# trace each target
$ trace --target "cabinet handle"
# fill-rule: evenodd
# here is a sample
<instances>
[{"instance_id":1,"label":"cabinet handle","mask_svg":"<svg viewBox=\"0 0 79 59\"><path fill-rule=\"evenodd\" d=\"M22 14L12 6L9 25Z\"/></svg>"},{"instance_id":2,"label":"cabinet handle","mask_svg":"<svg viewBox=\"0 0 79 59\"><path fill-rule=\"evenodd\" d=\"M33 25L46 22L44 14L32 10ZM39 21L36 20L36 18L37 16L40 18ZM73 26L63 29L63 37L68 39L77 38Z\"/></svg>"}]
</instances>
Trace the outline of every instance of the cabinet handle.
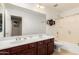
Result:
<instances>
[{"instance_id":1,"label":"cabinet handle","mask_svg":"<svg viewBox=\"0 0 79 59\"><path fill-rule=\"evenodd\" d=\"M48 46L50 46L49 44Z\"/></svg>"},{"instance_id":2,"label":"cabinet handle","mask_svg":"<svg viewBox=\"0 0 79 59\"><path fill-rule=\"evenodd\" d=\"M31 45L31 47L34 47L34 45Z\"/></svg>"},{"instance_id":3,"label":"cabinet handle","mask_svg":"<svg viewBox=\"0 0 79 59\"><path fill-rule=\"evenodd\" d=\"M0 51L0 54L9 54L9 52L7 51Z\"/></svg>"},{"instance_id":4,"label":"cabinet handle","mask_svg":"<svg viewBox=\"0 0 79 59\"><path fill-rule=\"evenodd\" d=\"M43 44L41 41L39 44Z\"/></svg>"}]
</instances>

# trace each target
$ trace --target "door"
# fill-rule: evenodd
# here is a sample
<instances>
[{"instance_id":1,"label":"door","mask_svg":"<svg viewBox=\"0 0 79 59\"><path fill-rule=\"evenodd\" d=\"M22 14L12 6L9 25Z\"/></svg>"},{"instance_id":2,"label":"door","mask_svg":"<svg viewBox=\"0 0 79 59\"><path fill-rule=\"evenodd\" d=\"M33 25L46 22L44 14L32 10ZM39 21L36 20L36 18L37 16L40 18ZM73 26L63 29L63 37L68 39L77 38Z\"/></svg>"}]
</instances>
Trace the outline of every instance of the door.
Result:
<instances>
[{"instance_id":1,"label":"door","mask_svg":"<svg viewBox=\"0 0 79 59\"><path fill-rule=\"evenodd\" d=\"M12 36L17 36L22 35L22 18L20 17L15 16L11 16L12 26L12 34L11 32Z\"/></svg>"}]
</instances>

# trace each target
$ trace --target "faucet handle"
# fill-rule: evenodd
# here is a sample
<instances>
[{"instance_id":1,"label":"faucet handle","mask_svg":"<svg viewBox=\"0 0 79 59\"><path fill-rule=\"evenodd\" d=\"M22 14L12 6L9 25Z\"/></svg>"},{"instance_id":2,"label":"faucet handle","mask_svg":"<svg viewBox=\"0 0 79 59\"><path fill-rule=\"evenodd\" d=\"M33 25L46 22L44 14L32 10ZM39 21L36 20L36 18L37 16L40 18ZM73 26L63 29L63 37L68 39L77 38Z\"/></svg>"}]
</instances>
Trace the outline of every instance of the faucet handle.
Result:
<instances>
[{"instance_id":1,"label":"faucet handle","mask_svg":"<svg viewBox=\"0 0 79 59\"><path fill-rule=\"evenodd\" d=\"M21 38L19 37L17 38L15 39L17 40L21 40Z\"/></svg>"},{"instance_id":2,"label":"faucet handle","mask_svg":"<svg viewBox=\"0 0 79 59\"><path fill-rule=\"evenodd\" d=\"M16 40L18 40L17 37Z\"/></svg>"},{"instance_id":3,"label":"faucet handle","mask_svg":"<svg viewBox=\"0 0 79 59\"><path fill-rule=\"evenodd\" d=\"M76 44L79 46L79 43Z\"/></svg>"},{"instance_id":4,"label":"faucet handle","mask_svg":"<svg viewBox=\"0 0 79 59\"><path fill-rule=\"evenodd\" d=\"M23 38L26 39L28 38Z\"/></svg>"}]
</instances>

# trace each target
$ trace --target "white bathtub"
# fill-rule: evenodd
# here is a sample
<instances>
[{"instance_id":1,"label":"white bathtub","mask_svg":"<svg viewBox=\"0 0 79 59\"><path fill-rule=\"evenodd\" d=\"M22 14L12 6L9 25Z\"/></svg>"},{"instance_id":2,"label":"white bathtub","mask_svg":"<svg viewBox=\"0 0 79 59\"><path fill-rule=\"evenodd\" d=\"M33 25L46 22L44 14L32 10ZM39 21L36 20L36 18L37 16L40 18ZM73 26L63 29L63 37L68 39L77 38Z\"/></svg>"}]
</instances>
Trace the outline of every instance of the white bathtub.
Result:
<instances>
[{"instance_id":1,"label":"white bathtub","mask_svg":"<svg viewBox=\"0 0 79 59\"><path fill-rule=\"evenodd\" d=\"M56 39L55 44L55 46L56 44L58 48L60 48L70 51L68 52L79 54L79 46L77 44L73 44L65 41L66 42L62 41L57 41Z\"/></svg>"}]
</instances>

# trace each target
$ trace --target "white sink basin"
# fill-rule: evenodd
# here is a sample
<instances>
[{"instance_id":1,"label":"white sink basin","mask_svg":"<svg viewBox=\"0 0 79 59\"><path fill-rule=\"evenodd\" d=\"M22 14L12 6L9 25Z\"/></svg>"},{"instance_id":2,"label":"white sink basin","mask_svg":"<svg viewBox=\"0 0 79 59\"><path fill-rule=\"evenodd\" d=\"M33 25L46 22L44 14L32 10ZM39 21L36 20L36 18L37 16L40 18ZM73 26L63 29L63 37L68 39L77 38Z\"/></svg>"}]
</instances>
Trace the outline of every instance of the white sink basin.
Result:
<instances>
[{"instance_id":1,"label":"white sink basin","mask_svg":"<svg viewBox=\"0 0 79 59\"><path fill-rule=\"evenodd\" d=\"M14 39L10 40L4 40L0 41L0 45L6 45L11 44L11 42L17 41Z\"/></svg>"},{"instance_id":2,"label":"white sink basin","mask_svg":"<svg viewBox=\"0 0 79 59\"><path fill-rule=\"evenodd\" d=\"M10 43L14 44L17 43L15 44L24 42L29 39L25 38L21 38L19 39L18 37L18 39Z\"/></svg>"},{"instance_id":3,"label":"white sink basin","mask_svg":"<svg viewBox=\"0 0 79 59\"><path fill-rule=\"evenodd\" d=\"M18 43L26 41L27 40L17 40L13 42L10 43Z\"/></svg>"}]
</instances>

